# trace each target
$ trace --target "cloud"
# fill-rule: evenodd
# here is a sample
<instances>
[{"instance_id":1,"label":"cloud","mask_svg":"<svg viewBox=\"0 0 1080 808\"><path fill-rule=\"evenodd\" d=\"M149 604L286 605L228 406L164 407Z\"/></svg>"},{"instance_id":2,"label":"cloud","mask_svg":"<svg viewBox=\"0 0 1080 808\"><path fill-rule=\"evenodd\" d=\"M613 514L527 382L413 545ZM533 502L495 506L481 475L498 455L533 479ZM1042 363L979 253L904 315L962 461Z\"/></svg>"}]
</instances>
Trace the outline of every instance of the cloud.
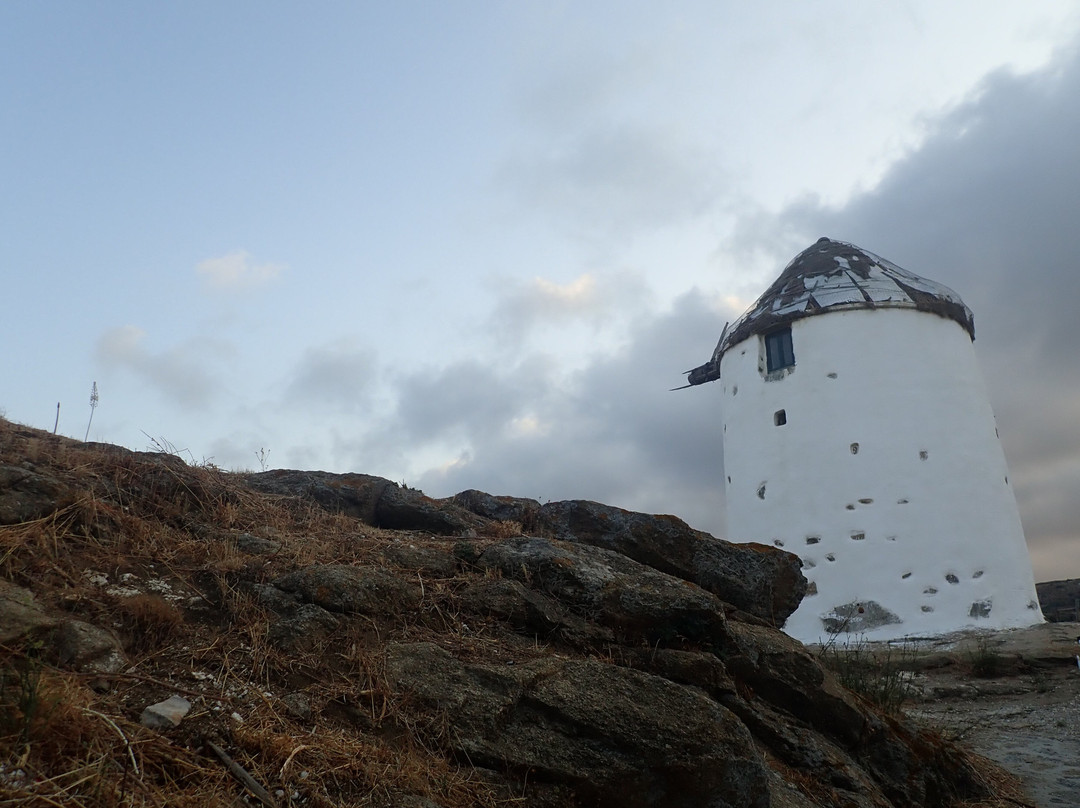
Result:
<instances>
[{"instance_id":1,"label":"cloud","mask_svg":"<svg viewBox=\"0 0 1080 808\"><path fill-rule=\"evenodd\" d=\"M368 406L380 372L374 353L347 340L342 340L331 344L307 348L292 370L284 391L284 399L287 404L295 406L311 406L344 412L354 412Z\"/></svg>"},{"instance_id":2,"label":"cloud","mask_svg":"<svg viewBox=\"0 0 1080 808\"><path fill-rule=\"evenodd\" d=\"M208 406L218 393L220 385L209 368L212 362L231 352L231 347L223 343L203 339L193 340L173 348L155 353L145 347L146 332L139 327L128 325L107 330L98 339L95 352L97 359L107 368L126 370L158 391L165 398L184 408L202 408Z\"/></svg>"},{"instance_id":3,"label":"cloud","mask_svg":"<svg viewBox=\"0 0 1080 808\"><path fill-rule=\"evenodd\" d=\"M784 250L787 258L822 234L850 241L957 290L976 314L976 344L999 424L1038 578L1080 576L1080 554L1064 549L1066 542L1080 539L1080 497L1076 497L1075 470L1080 462L1080 350L1080 319L1075 314L1080 295L1080 231L1075 222L1080 199L1080 59L1074 50L1063 53L1047 70L1022 77L1003 71L988 77L973 97L939 119L924 146L893 166L876 188L832 209L809 197L773 216L760 215L743 221L732 250Z\"/></svg>"},{"instance_id":4,"label":"cloud","mask_svg":"<svg viewBox=\"0 0 1080 808\"><path fill-rule=\"evenodd\" d=\"M586 273L563 285L540 277L529 280L507 279L500 281L499 297L490 319L493 330L503 338L516 345L534 330L548 326L561 328L571 324L585 325L595 330L617 319L631 316L649 300L650 292L639 275L629 272L599 274Z\"/></svg>"},{"instance_id":5,"label":"cloud","mask_svg":"<svg viewBox=\"0 0 1080 808\"><path fill-rule=\"evenodd\" d=\"M705 151L676 130L645 123L623 122L617 124L607 123L587 124L558 136L551 136L523 149L506 160L497 177L527 207L537 209L580 234L599 228L609 233L655 229L704 214L715 200L722 177Z\"/></svg>"},{"instance_id":6,"label":"cloud","mask_svg":"<svg viewBox=\"0 0 1080 808\"><path fill-rule=\"evenodd\" d=\"M641 316L629 340L618 350L595 358L582 370L569 377L527 361L511 367L486 367L471 377L430 379L429 394L455 384L498 402L481 405L467 397L419 395L415 402L436 402L441 429L456 429L466 447L454 461L429 468L417 479L422 488L438 496L470 488L543 499L585 498L639 510L674 513L705 529L722 533L722 468L720 436L715 427L718 396L708 389L669 391L681 381L681 371L702 362L710 352L725 314L716 311L704 294L694 291L680 298L670 310ZM403 432L423 438L433 416L428 407L413 405L400 410Z\"/></svg>"},{"instance_id":7,"label":"cloud","mask_svg":"<svg viewBox=\"0 0 1080 808\"><path fill-rule=\"evenodd\" d=\"M568 48L545 69L543 80L517 87L514 95L519 134L495 170L496 183L533 216L538 213L580 237L626 237L626 233L643 233L698 217L711 208L726 177L707 145L708 133L671 107L671 71L679 62L670 46L658 42L617 54L597 52L593 43L571 39L562 42Z\"/></svg>"},{"instance_id":8,"label":"cloud","mask_svg":"<svg viewBox=\"0 0 1080 808\"><path fill-rule=\"evenodd\" d=\"M206 288L218 292L243 292L262 287L276 279L285 269L282 265L266 263L257 265L248 251L236 250L219 257L207 259L197 264L196 273L202 278Z\"/></svg>"}]
</instances>

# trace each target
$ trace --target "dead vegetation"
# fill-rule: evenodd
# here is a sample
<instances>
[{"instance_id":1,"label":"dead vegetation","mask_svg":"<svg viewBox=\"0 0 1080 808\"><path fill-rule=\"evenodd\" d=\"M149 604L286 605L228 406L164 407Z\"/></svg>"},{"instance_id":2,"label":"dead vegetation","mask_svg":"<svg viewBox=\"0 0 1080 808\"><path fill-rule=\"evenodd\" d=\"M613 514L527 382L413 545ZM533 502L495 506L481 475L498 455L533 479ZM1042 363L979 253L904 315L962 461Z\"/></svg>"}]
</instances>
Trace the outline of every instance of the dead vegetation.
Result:
<instances>
[{"instance_id":1,"label":"dead vegetation","mask_svg":"<svg viewBox=\"0 0 1080 808\"><path fill-rule=\"evenodd\" d=\"M250 804L269 801L278 806L399 806L426 798L448 807L509 805L516 799L468 767L457 767L438 750L439 727L415 725L382 679L378 650L390 637L421 638L432 633L460 633L463 647L484 645L482 626L473 626L467 636L443 596L457 585L454 579L423 581L423 607L397 625L354 620L302 651L285 655L267 641L269 616L250 588L284 571L313 564L362 561L403 538L294 500L251 494L234 475L209 465L192 467L168 453L131 454L105 445L79 443L0 421L0 462L65 480L54 513L0 528L0 578L31 588L41 604L114 629L129 662L121 673L64 671L37 640L0 644L0 806L235 806L246 792ZM194 708L176 730L162 733L140 725L141 709L174 693L190 700ZM275 542L274 553L253 556L239 551L236 540L244 533ZM235 775L240 770L266 790L261 800ZM212 745L233 761L233 774Z\"/></svg>"}]
</instances>

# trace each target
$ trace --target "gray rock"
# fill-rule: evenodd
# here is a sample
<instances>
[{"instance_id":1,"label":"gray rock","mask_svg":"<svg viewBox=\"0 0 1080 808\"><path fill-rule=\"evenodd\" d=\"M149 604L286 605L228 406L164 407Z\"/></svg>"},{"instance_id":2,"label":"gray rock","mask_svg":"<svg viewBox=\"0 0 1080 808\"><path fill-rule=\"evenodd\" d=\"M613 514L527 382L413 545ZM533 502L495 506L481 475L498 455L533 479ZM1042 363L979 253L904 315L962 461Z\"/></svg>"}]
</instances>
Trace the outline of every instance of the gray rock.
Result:
<instances>
[{"instance_id":1,"label":"gray rock","mask_svg":"<svg viewBox=\"0 0 1080 808\"><path fill-rule=\"evenodd\" d=\"M60 505L66 488L57 480L17 466L0 465L0 524L15 524L41 518L55 511Z\"/></svg>"},{"instance_id":2,"label":"gray rock","mask_svg":"<svg viewBox=\"0 0 1080 808\"><path fill-rule=\"evenodd\" d=\"M495 496L471 488L455 495L448 501L482 517L497 521L518 522L522 527L523 532L528 533L536 530L541 505L537 500L507 496Z\"/></svg>"},{"instance_id":3,"label":"gray rock","mask_svg":"<svg viewBox=\"0 0 1080 808\"><path fill-rule=\"evenodd\" d=\"M614 808L639 808L662 805L666 808L766 808L769 804L767 771L749 733L734 715L696 690L645 673L592 660L547 659L518 666L467 665L431 643L390 646L387 656L387 674L397 688L411 692L430 708L443 711L452 729L447 737L453 751L474 764L529 774L527 779L570 786L580 804Z\"/></svg>"},{"instance_id":4,"label":"gray rock","mask_svg":"<svg viewBox=\"0 0 1080 808\"><path fill-rule=\"evenodd\" d=\"M588 645L599 645L614 642L614 636L611 630L598 626L574 614L556 600L530 589L519 581L499 578L472 583L461 590L458 595L462 607L468 613L484 616L497 616L524 633L546 639L555 636L571 644Z\"/></svg>"},{"instance_id":5,"label":"gray rock","mask_svg":"<svg viewBox=\"0 0 1080 808\"><path fill-rule=\"evenodd\" d=\"M286 615L270 624L267 630L267 639L270 644L283 651L294 653L308 649L334 631L339 625L338 619L328 611L314 604L302 603L294 606Z\"/></svg>"},{"instance_id":6,"label":"gray rock","mask_svg":"<svg viewBox=\"0 0 1080 808\"><path fill-rule=\"evenodd\" d=\"M312 501L326 510L351 516L373 526L390 529L424 531L440 535L465 535L483 525L484 520L460 507L428 498L419 491L402 487L384 478L361 474L340 474L286 470L275 470L244 476L246 483L256 491L282 496L298 497Z\"/></svg>"},{"instance_id":7,"label":"gray rock","mask_svg":"<svg viewBox=\"0 0 1080 808\"><path fill-rule=\"evenodd\" d=\"M403 543L394 543L383 548L380 555L393 566L418 572L428 577L439 578L450 578L457 574L459 562L450 550L419 546Z\"/></svg>"},{"instance_id":8,"label":"gray rock","mask_svg":"<svg viewBox=\"0 0 1080 808\"><path fill-rule=\"evenodd\" d=\"M271 555L280 551L282 545L280 542L260 537L247 533L241 533L236 539L236 547L242 552L252 555Z\"/></svg>"},{"instance_id":9,"label":"gray rock","mask_svg":"<svg viewBox=\"0 0 1080 808\"><path fill-rule=\"evenodd\" d=\"M332 612L372 615L397 615L418 607L421 600L420 587L377 568L342 565L315 565L285 575L272 582L280 589L298 594L302 599Z\"/></svg>"},{"instance_id":10,"label":"gray rock","mask_svg":"<svg viewBox=\"0 0 1080 808\"><path fill-rule=\"evenodd\" d=\"M0 578L0 642L4 643L53 627L56 623L56 619L50 616L36 600L30 591Z\"/></svg>"},{"instance_id":11,"label":"gray rock","mask_svg":"<svg viewBox=\"0 0 1080 808\"><path fill-rule=\"evenodd\" d=\"M146 707L142 712L139 723L148 728L162 730L176 728L191 709L191 702L179 696L175 695L166 700Z\"/></svg>"},{"instance_id":12,"label":"gray rock","mask_svg":"<svg viewBox=\"0 0 1080 808\"><path fill-rule=\"evenodd\" d=\"M66 668L82 672L114 673L123 669L127 664L122 645L117 637L110 631L82 621L68 620L59 625L52 637L54 653L60 665Z\"/></svg>"},{"instance_id":13,"label":"gray rock","mask_svg":"<svg viewBox=\"0 0 1080 808\"><path fill-rule=\"evenodd\" d=\"M702 641L723 642L725 622L723 605L715 596L694 585L641 564L611 550L533 537L517 537L492 546L480 556L479 566L499 570L505 577L518 580L552 597L576 613L613 630L629 642L642 639L654 644L681 638Z\"/></svg>"},{"instance_id":14,"label":"gray rock","mask_svg":"<svg viewBox=\"0 0 1080 808\"><path fill-rule=\"evenodd\" d=\"M744 611L780 627L798 606L806 592L807 582L801 571L801 559L772 546L726 542L692 528L675 516L643 514L583 500L573 500L545 504L539 510L538 525L543 535L613 550L661 571L695 583Z\"/></svg>"}]
</instances>

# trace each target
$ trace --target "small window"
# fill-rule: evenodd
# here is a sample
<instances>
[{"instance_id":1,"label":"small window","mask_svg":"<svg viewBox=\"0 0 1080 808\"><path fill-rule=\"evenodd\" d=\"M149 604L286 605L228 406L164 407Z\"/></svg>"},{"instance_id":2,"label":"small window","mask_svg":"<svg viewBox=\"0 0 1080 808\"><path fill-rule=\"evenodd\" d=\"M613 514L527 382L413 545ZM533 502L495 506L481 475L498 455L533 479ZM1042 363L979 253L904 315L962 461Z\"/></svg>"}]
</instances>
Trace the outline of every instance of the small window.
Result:
<instances>
[{"instance_id":1,"label":"small window","mask_svg":"<svg viewBox=\"0 0 1080 808\"><path fill-rule=\"evenodd\" d=\"M782 409L774 412L774 425L779 426L786 425L787 421L786 410Z\"/></svg>"},{"instance_id":2,"label":"small window","mask_svg":"<svg viewBox=\"0 0 1080 808\"><path fill-rule=\"evenodd\" d=\"M793 352L791 329L789 327L774 331L765 335L766 359L767 371L770 373L787 367L794 366L795 362Z\"/></svg>"}]
</instances>

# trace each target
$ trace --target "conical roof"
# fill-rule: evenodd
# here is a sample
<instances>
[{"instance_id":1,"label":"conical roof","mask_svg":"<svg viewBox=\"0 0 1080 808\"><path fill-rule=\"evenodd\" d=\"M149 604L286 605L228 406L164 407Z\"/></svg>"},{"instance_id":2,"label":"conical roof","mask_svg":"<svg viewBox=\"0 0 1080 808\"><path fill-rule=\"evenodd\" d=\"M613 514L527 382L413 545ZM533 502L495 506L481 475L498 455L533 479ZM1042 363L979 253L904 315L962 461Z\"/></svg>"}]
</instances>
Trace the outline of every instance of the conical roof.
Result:
<instances>
[{"instance_id":1,"label":"conical roof","mask_svg":"<svg viewBox=\"0 0 1080 808\"><path fill-rule=\"evenodd\" d=\"M839 310L893 308L909 308L936 314L956 321L974 338L973 314L956 292L943 285L923 278L855 245L823 237L795 257L777 279L733 325L725 328L710 361L689 372L688 383L693 386L720 378L720 361L727 349L756 334L762 334L795 320Z\"/></svg>"}]
</instances>

